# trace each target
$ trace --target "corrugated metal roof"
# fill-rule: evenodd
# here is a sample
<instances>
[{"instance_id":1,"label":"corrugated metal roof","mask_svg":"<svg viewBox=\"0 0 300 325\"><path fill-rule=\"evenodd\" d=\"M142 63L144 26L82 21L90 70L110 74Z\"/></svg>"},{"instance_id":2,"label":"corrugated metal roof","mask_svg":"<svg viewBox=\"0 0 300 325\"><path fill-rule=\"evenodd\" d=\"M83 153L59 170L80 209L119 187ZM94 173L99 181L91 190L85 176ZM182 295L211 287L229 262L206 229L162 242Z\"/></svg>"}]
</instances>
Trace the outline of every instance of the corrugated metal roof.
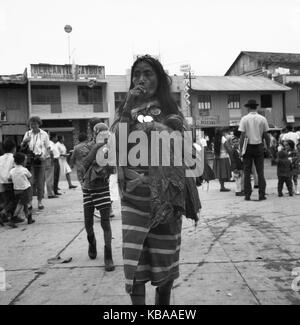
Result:
<instances>
[{"instance_id":1,"label":"corrugated metal roof","mask_svg":"<svg viewBox=\"0 0 300 325\"><path fill-rule=\"evenodd\" d=\"M0 84L26 84L27 82L27 70L26 68L23 74L1 75L0 76Z\"/></svg>"},{"instance_id":2,"label":"corrugated metal roof","mask_svg":"<svg viewBox=\"0 0 300 325\"><path fill-rule=\"evenodd\" d=\"M292 89L281 84L264 77L240 76L199 76L191 80L192 89L200 91L287 91Z\"/></svg>"},{"instance_id":3,"label":"corrugated metal roof","mask_svg":"<svg viewBox=\"0 0 300 325\"><path fill-rule=\"evenodd\" d=\"M267 52L247 51L241 51L240 53L231 65L230 67L225 74L225 75L229 75L232 69L238 61L239 60L241 56L246 55L256 60L261 64L268 65L275 65L285 68L293 69L297 70L300 69L300 54L296 53L285 53Z\"/></svg>"},{"instance_id":4,"label":"corrugated metal roof","mask_svg":"<svg viewBox=\"0 0 300 325\"><path fill-rule=\"evenodd\" d=\"M281 64L295 66L300 66L300 54L296 53L286 53L266 52L261 52L247 51L243 51L241 52L252 57L261 62L271 64Z\"/></svg>"}]
</instances>

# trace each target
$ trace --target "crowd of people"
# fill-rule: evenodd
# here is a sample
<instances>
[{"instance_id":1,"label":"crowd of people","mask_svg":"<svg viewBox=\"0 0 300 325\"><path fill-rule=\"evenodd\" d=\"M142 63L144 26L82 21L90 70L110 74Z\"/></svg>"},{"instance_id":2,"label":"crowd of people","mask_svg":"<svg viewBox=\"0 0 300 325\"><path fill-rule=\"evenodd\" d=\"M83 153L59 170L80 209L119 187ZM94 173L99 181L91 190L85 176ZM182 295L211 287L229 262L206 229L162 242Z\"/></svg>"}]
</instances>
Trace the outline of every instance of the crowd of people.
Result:
<instances>
[{"instance_id":1,"label":"crowd of people","mask_svg":"<svg viewBox=\"0 0 300 325\"><path fill-rule=\"evenodd\" d=\"M41 119L37 116L33 116L28 120L29 129L25 134L21 144L18 148L15 142L10 139L6 139L3 144L4 153L0 158L0 194L1 198L0 213L0 224L3 225L7 222L11 227L16 228L17 224L24 221L21 216L22 209L29 225L35 221L32 217L32 205L33 197L37 196L38 210L44 210L43 199L47 194L48 199L58 198L60 194L58 185L60 173L65 173L70 189L78 187L72 184L70 175L71 171L66 159L67 155L63 137L58 137L54 134L51 134L51 141L47 132L41 129L42 123Z\"/></svg>"},{"instance_id":2,"label":"crowd of people","mask_svg":"<svg viewBox=\"0 0 300 325\"><path fill-rule=\"evenodd\" d=\"M268 122L257 111L258 104L253 100L249 100L245 106L249 109L249 113L241 119L238 131L235 135L227 129L217 129L214 141L214 161L212 170L205 157L194 156L201 161L192 167L179 155L184 163L179 165L172 160L169 166L146 165L131 163L121 164L135 144L128 141L125 156L121 141L116 143L118 182L121 205L124 271L125 277L125 289L134 305L145 305L145 284L149 282L156 287L155 303L159 305L169 305L174 280L179 277L179 258L181 241L182 215L197 222L201 204L197 188L202 182L200 178L207 180L218 178L221 192L231 191L224 184L229 181L235 181L235 194L249 200L252 192L251 174L256 181L254 185L259 190L259 200L266 200L266 183L264 175L264 160L266 152L270 154L278 168L278 195L283 196L282 187L286 184L290 195L299 194L297 182L299 172L300 154L300 136L289 127L280 135L278 144L269 136ZM30 225L33 223L32 212L32 195L36 194L38 202L38 209L44 209L43 200L46 186L48 198L56 198L60 195L59 188L59 174L65 175L70 190L75 187L71 180L71 169L76 165L78 179L82 189L84 221L88 245L88 257L94 260L97 256L96 236L94 230L94 216L95 210L99 211L104 241L104 263L106 272L115 270L112 251L112 233L110 221L112 202L110 196L109 179L114 170L111 166L103 164L99 161L109 153L108 137L110 128L98 118L94 118L89 121L89 127L93 138L89 139L85 133L80 133L78 141L68 165L68 156L63 137L58 137L54 134L49 135L41 129L42 121L37 117L31 117L29 121L30 130L24 135L20 150L16 151L16 145L12 140L6 140L3 145L4 153L0 158L0 187L1 201L0 224L8 222L11 227L24 220L19 216L22 209ZM131 132L143 131L148 139L146 151L151 155L152 131L164 131L183 135L189 128L179 108L171 95L171 80L158 60L147 55L137 58L132 67L130 85L126 98L117 111L111 130L119 141L128 140ZM204 152L204 146L201 142L194 145L195 152ZM193 170L198 176L186 177L186 170ZM122 125L126 125L126 132L122 134ZM175 151L171 144L171 152Z\"/></svg>"},{"instance_id":3,"label":"crowd of people","mask_svg":"<svg viewBox=\"0 0 300 325\"><path fill-rule=\"evenodd\" d=\"M259 200L265 200L266 181L264 175L264 158L268 157L271 158L271 166L277 166L277 171L278 183L277 188L279 197L283 196L283 185L286 184L290 196L299 195L298 176L300 173L300 131L294 131L293 127L289 125L277 135L268 132L268 127L265 118L255 111L257 104L252 102L245 107L251 106L249 114L241 122L238 132L233 133L230 129L222 128L217 129L214 141L214 158L213 169L215 176L220 182L220 191L223 192L231 191L224 184L231 181L235 181L235 196L244 196L246 200L250 200L252 189L251 181L252 177L254 181L253 188L259 189ZM247 123L247 119L254 117L256 123ZM252 138L257 131L257 137ZM248 144L244 143L246 137ZM247 138L245 134L248 130Z\"/></svg>"}]
</instances>

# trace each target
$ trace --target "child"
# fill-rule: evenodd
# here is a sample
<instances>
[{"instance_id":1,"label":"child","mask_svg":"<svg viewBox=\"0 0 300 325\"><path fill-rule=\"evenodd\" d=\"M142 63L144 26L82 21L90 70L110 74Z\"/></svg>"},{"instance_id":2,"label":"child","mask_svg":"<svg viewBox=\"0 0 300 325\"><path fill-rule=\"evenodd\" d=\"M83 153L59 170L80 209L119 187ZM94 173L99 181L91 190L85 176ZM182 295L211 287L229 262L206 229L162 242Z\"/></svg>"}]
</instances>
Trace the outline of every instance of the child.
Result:
<instances>
[{"instance_id":1,"label":"child","mask_svg":"<svg viewBox=\"0 0 300 325\"><path fill-rule=\"evenodd\" d=\"M108 126L103 123L97 123L101 121L97 118L92 118L89 123L90 128L93 133L93 140L86 144L88 150L88 154L83 160L83 166L85 170L82 187L83 195L83 206L86 232L89 245L88 252L90 259L95 259L97 256L97 252L96 239L93 228L94 220L94 210L96 209L100 212L101 218L101 225L104 235L104 262L106 271L113 271L115 268L112 257L112 234L110 222L111 200L110 201L109 181L110 171L108 166L99 166L97 163L96 158L98 150L104 150L106 145L105 137L108 133Z\"/></svg>"},{"instance_id":2,"label":"child","mask_svg":"<svg viewBox=\"0 0 300 325\"><path fill-rule=\"evenodd\" d=\"M288 157L292 164L292 167L291 176L294 186L294 194L299 195L300 193L298 189L298 165L297 160L298 162L298 157L297 153L295 149L295 145L294 141L290 140L286 140L285 142L284 140L285 151L288 153Z\"/></svg>"},{"instance_id":3,"label":"child","mask_svg":"<svg viewBox=\"0 0 300 325\"><path fill-rule=\"evenodd\" d=\"M242 161L240 157L239 143L239 139L238 138L234 136L231 141L232 141L231 165L231 168L236 185L236 191L235 195L238 196L244 196L244 180L243 169L243 165Z\"/></svg>"},{"instance_id":4,"label":"child","mask_svg":"<svg viewBox=\"0 0 300 325\"><path fill-rule=\"evenodd\" d=\"M285 183L288 189L290 197L291 196L293 196L293 187L291 177L292 168L292 164L290 160L288 158L288 153L284 150L282 150L278 152L277 165L278 187L278 196L281 197L283 196L282 190L283 188L283 184Z\"/></svg>"},{"instance_id":5,"label":"child","mask_svg":"<svg viewBox=\"0 0 300 325\"><path fill-rule=\"evenodd\" d=\"M17 222L21 222L20 220L25 221L17 216L23 208L25 216L28 220L28 224L32 224L36 221L32 219L32 215L28 208L28 205L31 201L32 194L31 193L31 185L29 180L32 176L28 169L24 167L25 159L26 158L25 154L18 152L14 156L15 167L10 171L10 176L13 183L14 192L17 203L17 206L14 212L14 216L11 220L11 227Z\"/></svg>"},{"instance_id":6,"label":"child","mask_svg":"<svg viewBox=\"0 0 300 325\"><path fill-rule=\"evenodd\" d=\"M10 170L14 167L14 160L13 156L16 149L16 144L12 140L8 139L4 141L3 146L4 154L0 158L0 189L2 208L0 211L0 225L4 226L4 222L6 222L10 219L15 208L15 200L14 196L13 185L9 178L9 174Z\"/></svg>"}]
</instances>

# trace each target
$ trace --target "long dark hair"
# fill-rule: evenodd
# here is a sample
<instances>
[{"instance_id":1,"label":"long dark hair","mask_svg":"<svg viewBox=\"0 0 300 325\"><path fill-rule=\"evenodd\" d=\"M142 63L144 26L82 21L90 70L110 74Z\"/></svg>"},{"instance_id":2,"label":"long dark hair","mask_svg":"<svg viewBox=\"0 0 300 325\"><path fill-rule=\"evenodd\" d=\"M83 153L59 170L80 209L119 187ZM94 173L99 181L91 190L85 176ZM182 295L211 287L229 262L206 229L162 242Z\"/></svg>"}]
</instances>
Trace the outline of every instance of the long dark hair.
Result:
<instances>
[{"instance_id":1,"label":"long dark hair","mask_svg":"<svg viewBox=\"0 0 300 325\"><path fill-rule=\"evenodd\" d=\"M217 128L216 130L214 142L214 150L215 156L220 156L221 148L221 146L222 138L224 134L227 130L226 128Z\"/></svg>"},{"instance_id":2,"label":"long dark hair","mask_svg":"<svg viewBox=\"0 0 300 325\"><path fill-rule=\"evenodd\" d=\"M176 103L171 94L171 88L172 80L170 76L166 73L160 61L149 55L145 55L137 58L137 60L133 64L131 70L131 75L130 79L131 81L129 90L134 89L133 78L133 73L135 68L137 64L141 62L145 62L149 64L153 69L156 74L158 83L157 86L157 90L155 95L160 103L162 110L165 115L175 114L179 115L183 117L183 115ZM113 124L117 123L122 113L125 103L125 99L116 112L116 118Z\"/></svg>"}]
</instances>

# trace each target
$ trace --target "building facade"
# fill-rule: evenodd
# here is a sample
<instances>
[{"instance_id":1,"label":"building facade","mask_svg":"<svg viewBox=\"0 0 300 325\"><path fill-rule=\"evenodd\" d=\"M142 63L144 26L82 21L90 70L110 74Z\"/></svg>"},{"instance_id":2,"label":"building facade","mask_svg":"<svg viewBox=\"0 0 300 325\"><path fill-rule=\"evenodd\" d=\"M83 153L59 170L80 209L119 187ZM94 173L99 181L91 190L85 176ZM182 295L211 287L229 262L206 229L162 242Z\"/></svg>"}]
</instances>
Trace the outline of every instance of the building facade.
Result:
<instances>
[{"instance_id":1,"label":"building facade","mask_svg":"<svg viewBox=\"0 0 300 325\"><path fill-rule=\"evenodd\" d=\"M191 81L191 100L193 125L196 131L202 130L211 139L214 135L216 127L228 127L237 128L242 116L247 114L248 110L244 106L249 99L254 99L260 104L259 113L266 117L270 126L274 125L283 126L283 106L285 93L290 90L290 88L266 78L262 77L243 76L239 77L209 76L197 77Z\"/></svg>"},{"instance_id":2,"label":"building facade","mask_svg":"<svg viewBox=\"0 0 300 325\"><path fill-rule=\"evenodd\" d=\"M297 127L300 127L300 54L286 53L260 52L256 52L242 51L225 74L227 76L245 76L249 75L256 76L263 76L279 82L291 88L291 91L287 92L284 99L283 114L283 125L290 123Z\"/></svg>"},{"instance_id":3,"label":"building facade","mask_svg":"<svg viewBox=\"0 0 300 325\"><path fill-rule=\"evenodd\" d=\"M104 122L108 123L110 118L109 107L107 99L107 81L105 77L105 70L103 66L58 65L42 64L32 64L31 66L28 86L29 90L29 111L30 115L39 115L43 122L43 129L56 134L64 136L66 146L68 150L72 149L75 143L77 143L79 133L84 132L88 133L88 120L92 117L100 117Z\"/></svg>"},{"instance_id":4,"label":"building facade","mask_svg":"<svg viewBox=\"0 0 300 325\"><path fill-rule=\"evenodd\" d=\"M23 74L9 75L4 75L0 76L0 143L4 141L7 137L13 139L18 146L21 143L23 136L27 129L27 123L29 115L28 106L28 87L27 74L26 69Z\"/></svg>"}]
</instances>

